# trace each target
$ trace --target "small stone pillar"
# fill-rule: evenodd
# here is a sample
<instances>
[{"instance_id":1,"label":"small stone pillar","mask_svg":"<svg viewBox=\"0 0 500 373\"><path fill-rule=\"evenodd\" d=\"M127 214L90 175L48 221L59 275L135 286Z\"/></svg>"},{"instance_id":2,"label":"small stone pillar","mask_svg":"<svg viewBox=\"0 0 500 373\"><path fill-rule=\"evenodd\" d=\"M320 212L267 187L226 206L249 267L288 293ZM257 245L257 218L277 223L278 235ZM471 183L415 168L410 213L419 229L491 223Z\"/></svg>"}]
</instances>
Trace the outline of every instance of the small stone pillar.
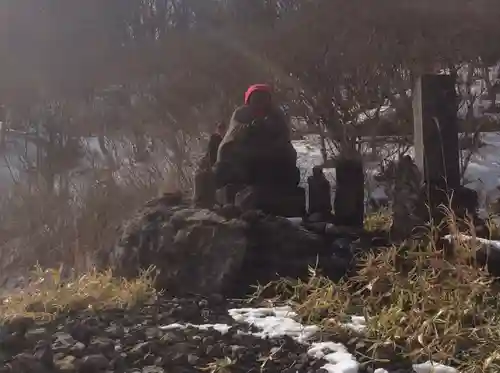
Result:
<instances>
[{"instance_id":1,"label":"small stone pillar","mask_svg":"<svg viewBox=\"0 0 500 373\"><path fill-rule=\"evenodd\" d=\"M346 226L362 228L364 224L364 195L365 191L364 186L364 172L362 160L360 154L353 154L349 155L341 155L336 161L336 189L334 201L335 224L342 226Z\"/></svg>"},{"instance_id":2,"label":"small stone pillar","mask_svg":"<svg viewBox=\"0 0 500 373\"><path fill-rule=\"evenodd\" d=\"M419 78L413 92L414 129L415 162L423 177L426 188L427 197L432 216L438 225L442 220L443 215L439 208L441 204L448 206L452 193L460 187L460 172L458 135L459 131L457 114L458 104L454 77L449 75L440 75L426 74Z\"/></svg>"}]
</instances>

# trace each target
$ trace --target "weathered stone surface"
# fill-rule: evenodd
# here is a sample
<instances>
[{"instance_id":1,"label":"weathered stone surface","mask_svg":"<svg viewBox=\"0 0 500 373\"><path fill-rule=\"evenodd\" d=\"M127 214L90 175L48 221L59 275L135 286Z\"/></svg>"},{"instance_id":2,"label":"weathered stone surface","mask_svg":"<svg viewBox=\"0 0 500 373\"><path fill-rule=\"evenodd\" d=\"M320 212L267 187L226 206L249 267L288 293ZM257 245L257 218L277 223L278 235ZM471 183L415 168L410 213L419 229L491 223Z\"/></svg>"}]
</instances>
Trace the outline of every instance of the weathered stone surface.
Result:
<instances>
[{"instance_id":1,"label":"weathered stone surface","mask_svg":"<svg viewBox=\"0 0 500 373\"><path fill-rule=\"evenodd\" d=\"M359 238L358 232L334 231L323 228L314 232L295 220L266 214L259 211L227 206L215 211L191 207L182 203L169 203L161 199L151 204L125 225L121 239L101 265L111 267L116 275L129 278L137 276L141 270L154 265L158 270L157 287L174 294L194 293L198 294L231 293L249 289L249 285L275 279L279 276L308 277L308 266L318 266L331 277L338 278L345 274L351 262L351 256L345 254L345 243L339 245L337 239L343 237L352 243Z\"/></svg>"},{"instance_id":2,"label":"weathered stone surface","mask_svg":"<svg viewBox=\"0 0 500 373\"><path fill-rule=\"evenodd\" d=\"M394 174L394 184L392 208L393 212L393 223L391 227L391 237L397 240L401 240L411 236L415 227L423 225L428 219L425 218L425 211L422 211L422 179L419 171L412 158L408 156L404 156L399 161L395 167Z\"/></svg>"},{"instance_id":3,"label":"weathered stone surface","mask_svg":"<svg viewBox=\"0 0 500 373\"><path fill-rule=\"evenodd\" d=\"M245 223L234 219L227 219L211 211L204 209L191 208L184 205L170 207L159 200L156 206L142 211L125 227L122 238L110 254L109 263L117 276L130 277L137 276L140 270L155 266L158 272L157 283L158 287L174 293L203 293L220 292L229 275L241 268L247 244L244 231Z\"/></svg>"},{"instance_id":4,"label":"weathered stone surface","mask_svg":"<svg viewBox=\"0 0 500 373\"><path fill-rule=\"evenodd\" d=\"M488 238L489 230L484 221L479 217L478 210L479 206L477 192L466 187L462 186L446 191L433 184L433 188L422 181L422 177L416 165L411 157L405 156L394 164L393 170L384 176L395 185L392 192L393 200L392 204L393 216L393 224L391 228L391 238L398 240L408 238L416 233L426 233L424 226L433 220L435 226L446 217L448 213L445 208L451 208L457 223L459 230L467 232L470 228L470 221L474 227L478 236ZM448 232L447 224L441 224L443 234ZM433 198L433 203L438 205L433 206L428 202Z\"/></svg>"},{"instance_id":5,"label":"weathered stone surface","mask_svg":"<svg viewBox=\"0 0 500 373\"><path fill-rule=\"evenodd\" d=\"M211 168L199 168L195 174L194 179L194 183L193 202L195 206L203 208L212 208L216 202L216 188L214 174Z\"/></svg>"}]
</instances>

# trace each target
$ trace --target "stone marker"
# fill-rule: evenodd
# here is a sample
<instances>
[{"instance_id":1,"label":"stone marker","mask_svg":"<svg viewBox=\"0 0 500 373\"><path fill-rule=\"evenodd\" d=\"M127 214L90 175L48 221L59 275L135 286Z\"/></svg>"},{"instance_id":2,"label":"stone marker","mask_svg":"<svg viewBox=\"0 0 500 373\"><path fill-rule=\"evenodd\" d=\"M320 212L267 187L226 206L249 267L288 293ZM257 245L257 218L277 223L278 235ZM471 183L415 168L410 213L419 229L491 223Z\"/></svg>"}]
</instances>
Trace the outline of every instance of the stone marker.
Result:
<instances>
[{"instance_id":1,"label":"stone marker","mask_svg":"<svg viewBox=\"0 0 500 373\"><path fill-rule=\"evenodd\" d=\"M331 220L332 211L331 192L331 186L324 174L321 166L314 166L312 175L308 177L307 181L308 185L308 216L310 220L316 216L319 221L327 221Z\"/></svg>"},{"instance_id":2,"label":"stone marker","mask_svg":"<svg viewBox=\"0 0 500 373\"><path fill-rule=\"evenodd\" d=\"M427 74L420 77L417 82L413 94L414 129L415 162L423 177L430 210L436 224L440 223L443 218L443 214L439 206L443 204L449 206L449 198L460 186L459 148L458 137L459 132L457 115L458 103L454 78L449 75L439 75Z\"/></svg>"},{"instance_id":3,"label":"stone marker","mask_svg":"<svg viewBox=\"0 0 500 373\"><path fill-rule=\"evenodd\" d=\"M212 208L216 201L216 192L215 177L212 169L210 165L208 156L205 156L200 162L199 166L195 173L194 177L194 181L193 202L195 206L203 208Z\"/></svg>"},{"instance_id":4,"label":"stone marker","mask_svg":"<svg viewBox=\"0 0 500 373\"><path fill-rule=\"evenodd\" d=\"M411 157L406 155L399 159L395 165L393 177L394 187L392 193L392 207L393 219L390 232L392 240L401 241L415 234L415 228L424 225L428 216L426 208L421 209L422 193L422 187L421 174Z\"/></svg>"},{"instance_id":5,"label":"stone marker","mask_svg":"<svg viewBox=\"0 0 500 373\"><path fill-rule=\"evenodd\" d=\"M336 190L334 202L335 223L336 225L356 227L363 227L364 221L364 173L362 160L359 154L345 155L339 156L336 162Z\"/></svg>"}]
</instances>

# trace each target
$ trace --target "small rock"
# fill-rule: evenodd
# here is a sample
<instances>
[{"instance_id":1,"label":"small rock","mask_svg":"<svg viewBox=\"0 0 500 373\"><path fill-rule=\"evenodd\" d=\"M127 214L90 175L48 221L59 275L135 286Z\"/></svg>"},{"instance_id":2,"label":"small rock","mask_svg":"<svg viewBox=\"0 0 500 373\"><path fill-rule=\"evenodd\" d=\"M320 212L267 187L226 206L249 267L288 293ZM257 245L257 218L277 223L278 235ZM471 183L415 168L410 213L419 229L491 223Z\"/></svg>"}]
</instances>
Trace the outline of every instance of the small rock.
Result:
<instances>
[{"instance_id":1,"label":"small rock","mask_svg":"<svg viewBox=\"0 0 500 373\"><path fill-rule=\"evenodd\" d=\"M49 339L50 333L44 328L37 328L35 329L31 329L26 332L25 337L30 343L35 344L42 340L44 340Z\"/></svg>"},{"instance_id":2,"label":"small rock","mask_svg":"<svg viewBox=\"0 0 500 373\"><path fill-rule=\"evenodd\" d=\"M82 359L80 369L80 373L93 373L105 370L109 367L109 361L103 354L99 354L92 355L86 356Z\"/></svg>"},{"instance_id":3,"label":"small rock","mask_svg":"<svg viewBox=\"0 0 500 373\"><path fill-rule=\"evenodd\" d=\"M245 347L237 345L233 345L229 348L231 348L231 356L233 359L237 359L241 357L244 353L246 349Z\"/></svg>"},{"instance_id":4,"label":"small rock","mask_svg":"<svg viewBox=\"0 0 500 373\"><path fill-rule=\"evenodd\" d=\"M48 367L53 367L53 363L54 355L50 344L46 341L40 341L35 348L34 355L41 363Z\"/></svg>"},{"instance_id":5,"label":"small rock","mask_svg":"<svg viewBox=\"0 0 500 373\"><path fill-rule=\"evenodd\" d=\"M157 327L150 327L152 328L147 328L145 332L146 336L147 339L149 340L159 338L163 335L162 334L161 330Z\"/></svg>"},{"instance_id":6,"label":"small rock","mask_svg":"<svg viewBox=\"0 0 500 373\"><path fill-rule=\"evenodd\" d=\"M177 331L170 331L163 335L161 338L162 341L169 345L177 343L182 342L185 340L185 336Z\"/></svg>"},{"instance_id":7,"label":"small rock","mask_svg":"<svg viewBox=\"0 0 500 373\"><path fill-rule=\"evenodd\" d=\"M89 344L91 339L93 335L97 334L95 329L91 327L85 323L80 321L71 326L70 334L75 340L87 345Z\"/></svg>"},{"instance_id":8,"label":"small rock","mask_svg":"<svg viewBox=\"0 0 500 373\"><path fill-rule=\"evenodd\" d=\"M222 355L223 354L222 347L219 345L221 344L215 344L207 347L205 352L208 357L218 357Z\"/></svg>"},{"instance_id":9,"label":"small rock","mask_svg":"<svg viewBox=\"0 0 500 373\"><path fill-rule=\"evenodd\" d=\"M125 331L123 327L121 326L115 325L111 325L111 326L105 329L105 332L108 337L115 339L123 338L124 334L125 336Z\"/></svg>"},{"instance_id":10,"label":"small rock","mask_svg":"<svg viewBox=\"0 0 500 373\"><path fill-rule=\"evenodd\" d=\"M174 365L185 365L187 362L187 357L185 354L177 352L172 353L174 354L169 355L168 359L169 363L173 364Z\"/></svg>"},{"instance_id":11,"label":"small rock","mask_svg":"<svg viewBox=\"0 0 500 373\"><path fill-rule=\"evenodd\" d=\"M102 337L97 337L93 339L92 340L88 347L88 351L89 349L90 353L97 354L99 353L108 356L112 355L115 351L115 348L114 341L108 338Z\"/></svg>"},{"instance_id":12,"label":"small rock","mask_svg":"<svg viewBox=\"0 0 500 373\"><path fill-rule=\"evenodd\" d=\"M24 353L22 354L16 355L13 359L11 363L11 370L13 373L30 372L42 373L46 373L50 372L50 369L44 366L36 357L31 355L32 354Z\"/></svg>"},{"instance_id":13,"label":"small rock","mask_svg":"<svg viewBox=\"0 0 500 373\"><path fill-rule=\"evenodd\" d=\"M153 354L149 353L144 356L142 360L142 364L150 366L154 365L156 360L156 356Z\"/></svg>"},{"instance_id":14,"label":"small rock","mask_svg":"<svg viewBox=\"0 0 500 373\"><path fill-rule=\"evenodd\" d=\"M85 351L86 347L83 343L79 342L77 342L70 348L69 352L72 353L70 354L78 358L82 358L85 354Z\"/></svg>"},{"instance_id":15,"label":"small rock","mask_svg":"<svg viewBox=\"0 0 500 373\"><path fill-rule=\"evenodd\" d=\"M30 345L23 334L13 333L15 334L10 334L4 335L0 342L0 348L10 352L13 354L21 353L23 351Z\"/></svg>"},{"instance_id":16,"label":"small rock","mask_svg":"<svg viewBox=\"0 0 500 373\"><path fill-rule=\"evenodd\" d=\"M116 357L110 362L110 366L113 372L114 371L115 373L119 373L127 371L127 363L124 357L125 356L120 355Z\"/></svg>"},{"instance_id":17,"label":"small rock","mask_svg":"<svg viewBox=\"0 0 500 373\"><path fill-rule=\"evenodd\" d=\"M76 368L75 364L76 360L77 359L73 356L70 355L66 356L61 359L55 360L54 363L55 367L62 373L71 373L75 372Z\"/></svg>"},{"instance_id":18,"label":"small rock","mask_svg":"<svg viewBox=\"0 0 500 373\"><path fill-rule=\"evenodd\" d=\"M193 354L189 354L187 358L189 364L193 366L197 365L200 359L199 357Z\"/></svg>"},{"instance_id":19,"label":"small rock","mask_svg":"<svg viewBox=\"0 0 500 373\"><path fill-rule=\"evenodd\" d=\"M142 373L164 373L165 371L164 369L158 366L147 366L142 369Z\"/></svg>"},{"instance_id":20,"label":"small rock","mask_svg":"<svg viewBox=\"0 0 500 373\"><path fill-rule=\"evenodd\" d=\"M58 332L54 334L54 338L55 340L52 345L52 348L54 352L66 352L70 350L76 343L76 340L69 334L62 332Z\"/></svg>"},{"instance_id":21,"label":"small rock","mask_svg":"<svg viewBox=\"0 0 500 373\"><path fill-rule=\"evenodd\" d=\"M32 318L24 317L16 317L8 322L6 325L7 329L9 333L15 333L20 335L24 335L27 331L28 329L34 325L34 321Z\"/></svg>"},{"instance_id":22,"label":"small rock","mask_svg":"<svg viewBox=\"0 0 500 373\"><path fill-rule=\"evenodd\" d=\"M132 348L129 352L130 355L135 355L135 356L139 355L143 355L148 352L149 352L151 344L151 342L141 342L143 343L139 343Z\"/></svg>"}]
</instances>

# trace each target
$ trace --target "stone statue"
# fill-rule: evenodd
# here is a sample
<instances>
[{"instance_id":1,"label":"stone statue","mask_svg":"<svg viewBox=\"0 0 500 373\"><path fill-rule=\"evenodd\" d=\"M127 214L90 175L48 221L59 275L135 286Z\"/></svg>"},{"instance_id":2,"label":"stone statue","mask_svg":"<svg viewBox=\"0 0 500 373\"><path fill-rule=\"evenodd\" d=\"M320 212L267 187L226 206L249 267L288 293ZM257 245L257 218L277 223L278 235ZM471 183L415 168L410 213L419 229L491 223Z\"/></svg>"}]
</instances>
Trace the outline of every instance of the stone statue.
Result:
<instances>
[{"instance_id":1,"label":"stone statue","mask_svg":"<svg viewBox=\"0 0 500 373\"><path fill-rule=\"evenodd\" d=\"M207 208L212 208L216 202L216 193L215 176L213 171L213 167L216 163L219 146L226 132L226 127L223 122L219 122L214 133L210 137L205 155L202 158L195 173L194 180L194 185L193 202L196 207Z\"/></svg>"},{"instance_id":2,"label":"stone statue","mask_svg":"<svg viewBox=\"0 0 500 373\"><path fill-rule=\"evenodd\" d=\"M315 166L312 171L313 171L312 175L308 179L308 217L313 220L328 221L331 219L332 210L331 191L331 186L324 174L321 166Z\"/></svg>"},{"instance_id":3,"label":"stone statue","mask_svg":"<svg viewBox=\"0 0 500 373\"><path fill-rule=\"evenodd\" d=\"M210 137L207 151L206 155L208 158L210 163L210 167L214 166L217 160L218 150L221 143L227 130L226 126L223 121L217 124L216 130Z\"/></svg>"},{"instance_id":4,"label":"stone statue","mask_svg":"<svg viewBox=\"0 0 500 373\"><path fill-rule=\"evenodd\" d=\"M252 199L254 208L278 215L294 216L304 210L305 200L304 190L298 187L300 180L300 172L296 165L297 154L291 142L290 131L284 115L272 102L271 88L267 85L257 84L249 88L245 95L245 104L234 111L228 129L220 145L215 170L215 174L217 189L223 189L223 198L225 203L237 202L236 194L250 187L259 196ZM249 202L248 191L246 191L244 200Z\"/></svg>"},{"instance_id":5,"label":"stone statue","mask_svg":"<svg viewBox=\"0 0 500 373\"><path fill-rule=\"evenodd\" d=\"M216 190L215 179L213 171L210 165L210 159L208 155L205 155L200 162L198 168L195 173L194 179L194 183L193 202L196 207L205 208L211 208L215 205L216 201Z\"/></svg>"},{"instance_id":6,"label":"stone statue","mask_svg":"<svg viewBox=\"0 0 500 373\"><path fill-rule=\"evenodd\" d=\"M392 209L393 211L393 223L391 227L391 238L398 240L402 240L410 237L417 226L421 226L425 223L424 214L422 203L422 180L420 172L418 168L411 157L407 155L401 158L395 168L394 175L394 185Z\"/></svg>"}]
</instances>

